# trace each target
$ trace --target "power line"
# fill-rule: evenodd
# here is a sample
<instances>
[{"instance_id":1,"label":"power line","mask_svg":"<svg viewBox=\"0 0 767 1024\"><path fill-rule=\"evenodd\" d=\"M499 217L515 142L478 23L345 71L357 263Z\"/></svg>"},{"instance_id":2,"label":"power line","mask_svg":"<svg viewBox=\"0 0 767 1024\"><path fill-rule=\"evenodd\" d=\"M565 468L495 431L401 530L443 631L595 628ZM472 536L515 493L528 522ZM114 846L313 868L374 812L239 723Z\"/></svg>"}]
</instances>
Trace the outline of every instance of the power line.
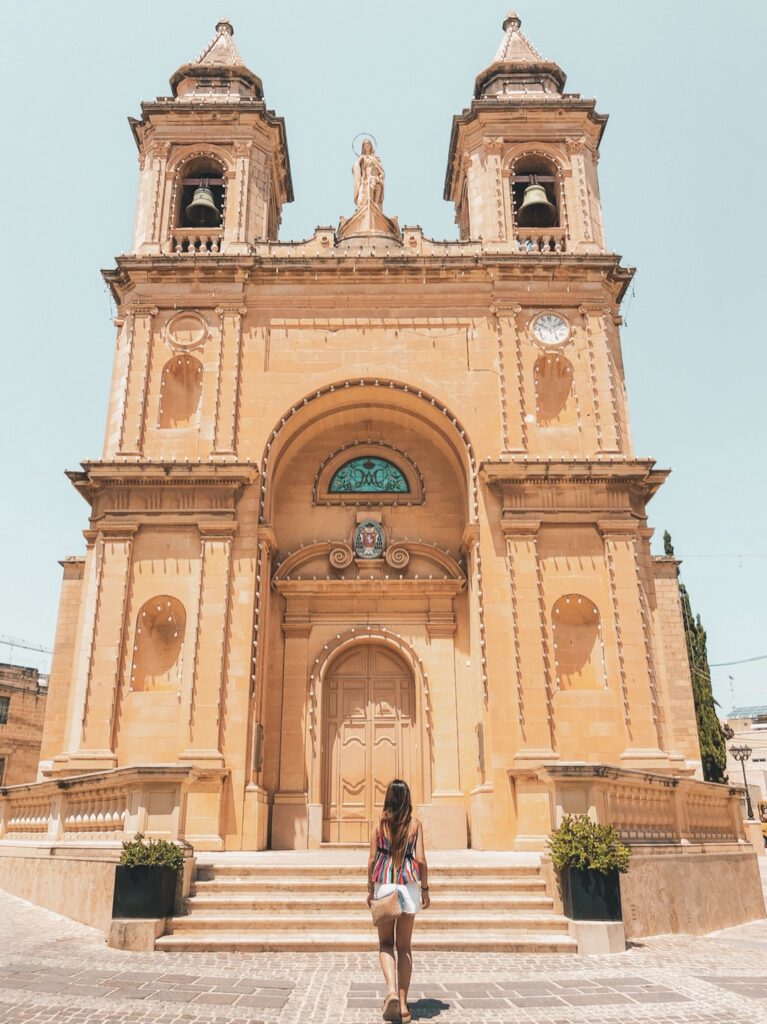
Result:
<instances>
[{"instance_id":1,"label":"power line","mask_svg":"<svg viewBox=\"0 0 767 1024\"><path fill-rule=\"evenodd\" d=\"M746 659L721 663L709 663L709 668L718 667L725 667L735 665L750 663L763 660L767 660L767 654Z\"/></svg>"}]
</instances>

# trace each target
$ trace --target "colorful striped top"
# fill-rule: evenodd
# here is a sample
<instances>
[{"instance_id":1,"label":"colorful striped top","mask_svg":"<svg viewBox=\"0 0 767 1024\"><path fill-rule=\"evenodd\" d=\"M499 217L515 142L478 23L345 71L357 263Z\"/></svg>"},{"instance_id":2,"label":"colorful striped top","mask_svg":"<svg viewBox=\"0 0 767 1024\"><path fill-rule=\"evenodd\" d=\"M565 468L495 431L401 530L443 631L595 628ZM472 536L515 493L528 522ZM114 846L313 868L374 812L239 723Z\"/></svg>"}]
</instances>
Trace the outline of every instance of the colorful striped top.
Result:
<instances>
[{"instance_id":1,"label":"colorful striped top","mask_svg":"<svg viewBox=\"0 0 767 1024\"><path fill-rule=\"evenodd\" d=\"M377 851L372 873L372 883L391 884L401 884L405 885L420 881L420 872L415 857L415 851L417 839L417 828L414 835L408 840L400 868L396 869L391 853L389 840L380 830L376 828L376 837Z\"/></svg>"}]
</instances>

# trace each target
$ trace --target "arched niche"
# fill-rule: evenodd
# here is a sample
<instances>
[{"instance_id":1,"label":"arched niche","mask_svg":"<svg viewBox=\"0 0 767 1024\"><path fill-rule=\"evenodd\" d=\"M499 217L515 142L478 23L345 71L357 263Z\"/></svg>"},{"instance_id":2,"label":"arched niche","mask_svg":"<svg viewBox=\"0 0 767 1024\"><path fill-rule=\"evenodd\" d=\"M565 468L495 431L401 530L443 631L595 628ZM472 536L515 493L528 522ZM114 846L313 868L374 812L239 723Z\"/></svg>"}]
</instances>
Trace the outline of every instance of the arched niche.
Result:
<instances>
[{"instance_id":1,"label":"arched niche","mask_svg":"<svg viewBox=\"0 0 767 1024\"><path fill-rule=\"evenodd\" d=\"M533 371L535 395L536 423L543 427L572 425L576 419L573 385L574 375L573 368L568 359L559 353L544 353L536 360Z\"/></svg>"},{"instance_id":2,"label":"arched niche","mask_svg":"<svg viewBox=\"0 0 767 1024\"><path fill-rule=\"evenodd\" d=\"M327 457L327 452L357 443L374 447L385 444L400 452L423 470L425 459L400 440L405 436L424 452L432 470L436 466L445 476L446 501L459 512L464 525L477 519L476 462L466 430L444 404L419 390L398 382L360 379L331 384L302 398L281 417L268 439L262 462L261 519L265 522L275 522L275 501L285 488L300 487L310 502L317 483L317 468ZM311 453L315 461L308 479L296 474L296 464L302 452ZM374 507L383 503L373 495L365 504ZM315 533L316 540L341 539L320 536Z\"/></svg>"},{"instance_id":3,"label":"arched niche","mask_svg":"<svg viewBox=\"0 0 767 1024\"><path fill-rule=\"evenodd\" d=\"M554 644L554 660L557 684L560 690L587 690L604 689L606 682L604 655L599 611L590 599L582 595L572 593L562 596L554 605L552 611L552 632Z\"/></svg>"},{"instance_id":4,"label":"arched niche","mask_svg":"<svg viewBox=\"0 0 767 1024\"><path fill-rule=\"evenodd\" d=\"M162 371L158 417L158 426L163 429L188 427L194 423L200 403L202 390L203 368L201 362L196 358L188 354L178 354L168 361Z\"/></svg>"},{"instance_id":5,"label":"arched niche","mask_svg":"<svg viewBox=\"0 0 767 1024\"><path fill-rule=\"evenodd\" d=\"M186 625L186 611L180 601L170 595L160 595L150 599L142 606L137 615L130 683L130 689L135 692L172 690L178 688L181 676L182 658Z\"/></svg>"}]
</instances>

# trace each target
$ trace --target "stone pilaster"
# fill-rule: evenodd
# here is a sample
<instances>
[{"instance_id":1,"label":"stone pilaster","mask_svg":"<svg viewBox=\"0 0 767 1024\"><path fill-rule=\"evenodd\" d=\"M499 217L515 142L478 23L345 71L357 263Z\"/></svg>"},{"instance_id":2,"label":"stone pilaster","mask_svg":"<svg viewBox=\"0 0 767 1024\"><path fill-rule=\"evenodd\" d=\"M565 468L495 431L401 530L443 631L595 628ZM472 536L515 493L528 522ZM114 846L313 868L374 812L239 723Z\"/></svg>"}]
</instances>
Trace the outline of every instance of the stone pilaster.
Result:
<instances>
[{"instance_id":1,"label":"stone pilaster","mask_svg":"<svg viewBox=\"0 0 767 1024\"><path fill-rule=\"evenodd\" d=\"M544 616L542 585L537 547L537 533L541 523L535 519L516 522L503 521L502 528L506 543L511 596L512 626L517 663L512 668L512 676L515 680L519 710L522 745L516 752L514 764L520 766L533 762L549 761L558 757L556 752L552 702L553 685Z\"/></svg>"},{"instance_id":2,"label":"stone pilaster","mask_svg":"<svg viewBox=\"0 0 767 1024\"><path fill-rule=\"evenodd\" d=\"M237 526L233 523L203 522L198 525L201 534L202 560L200 606L195 657L195 666L189 723L189 748L181 753L180 760L203 764L224 764L221 749L221 727L223 692L226 669L226 647L229 635L232 545Z\"/></svg>"},{"instance_id":3,"label":"stone pilaster","mask_svg":"<svg viewBox=\"0 0 767 1024\"><path fill-rule=\"evenodd\" d=\"M82 710L82 731L79 743L70 756L89 768L114 768L117 762L113 746L114 716L124 650L127 603L130 582L133 541L138 526L134 524L102 526L98 543L100 549L98 579L93 616L93 629Z\"/></svg>"},{"instance_id":4,"label":"stone pilaster","mask_svg":"<svg viewBox=\"0 0 767 1024\"><path fill-rule=\"evenodd\" d=\"M237 428L239 412L240 379L242 355L242 316L247 312L246 308L234 306L216 308L221 323L216 405L213 459L236 459Z\"/></svg>"},{"instance_id":5,"label":"stone pilaster","mask_svg":"<svg viewBox=\"0 0 767 1024\"><path fill-rule=\"evenodd\" d=\"M640 589L642 585L639 574L636 547L639 542L639 524L636 520L601 520L597 524L603 537L612 599L615 635L620 667L624 716L628 737L628 745L621 756L621 762L630 767L667 767L668 757L662 749L661 717L655 678L656 673L649 629Z\"/></svg>"},{"instance_id":6,"label":"stone pilaster","mask_svg":"<svg viewBox=\"0 0 767 1024\"><path fill-rule=\"evenodd\" d=\"M125 377L120 387L124 392L122 418L117 455L125 457L142 457L146 422L146 412L152 340L153 320L159 309L154 306L137 306L127 310L130 321L130 347Z\"/></svg>"}]
</instances>

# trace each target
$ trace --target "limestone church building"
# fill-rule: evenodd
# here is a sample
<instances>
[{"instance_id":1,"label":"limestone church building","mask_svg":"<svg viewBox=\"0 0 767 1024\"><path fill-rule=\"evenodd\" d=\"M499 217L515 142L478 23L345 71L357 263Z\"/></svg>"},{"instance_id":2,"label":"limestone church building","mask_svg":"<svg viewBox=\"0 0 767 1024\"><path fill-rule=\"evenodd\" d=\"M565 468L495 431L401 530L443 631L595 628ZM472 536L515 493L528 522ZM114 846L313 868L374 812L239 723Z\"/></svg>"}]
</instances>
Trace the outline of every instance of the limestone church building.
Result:
<instances>
[{"instance_id":1,"label":"limestone church building","mask_svg":"<svg viewBox=\"0 0 767 1024\"><path fill-rule=\"evenodd\" d=\"M140 171L132 246L104 275L117 305L115 353L103 452L68 476L89 506L84 555L65 559L40 777L54 779L136 765L148 773L187 768L180 830L197 849L282 849L365 842L391 777L408 779L432 848L537 849L550 828L551 792L557 778L699 776L700 761L674 560L652 556L646 506L668 474L631 447L618 310L633 273L605 243L596 172L606 119L591 100L565 91L565 73L535 50L510 12L496 56L476 79L470 105L453 118L443 195L455 208L456 239L438 242L399 222L387 205L385 156L372 139L359 140L345 215L304 242L280 239L281 212L294 196L285 123L266 103L261 79L243 63L226 20L200 57L173 73L170 94L145 103L131 122Z\"/></svg>"}]
</instances>

